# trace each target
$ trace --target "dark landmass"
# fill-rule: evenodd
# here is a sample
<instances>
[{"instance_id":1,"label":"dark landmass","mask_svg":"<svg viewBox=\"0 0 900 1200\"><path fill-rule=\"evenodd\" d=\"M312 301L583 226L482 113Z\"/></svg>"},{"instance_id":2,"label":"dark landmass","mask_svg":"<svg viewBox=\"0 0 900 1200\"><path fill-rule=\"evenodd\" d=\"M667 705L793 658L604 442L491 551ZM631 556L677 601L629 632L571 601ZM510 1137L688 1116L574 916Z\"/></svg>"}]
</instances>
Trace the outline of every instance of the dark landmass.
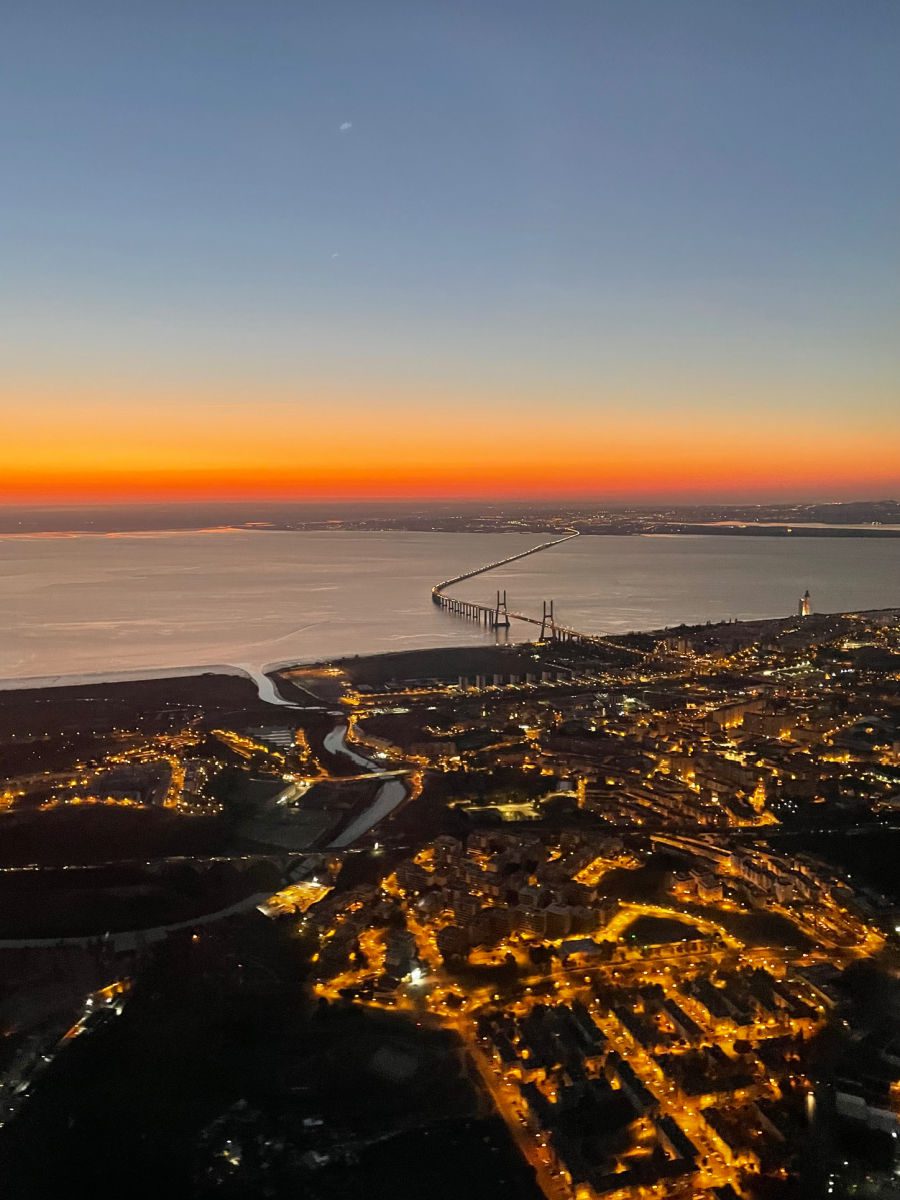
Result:
<instances>
[{"instance_id":1,"label":"dark landmass","mask_svg":"<svg viewBox=\"0 0 900 1200\"><path fill-rule=\"evenodd\" d=\"M444 647L402 651L362 656L335 660L335 665L341 669L355 686L366 685L377 687L392 679L409 681L421 678L451 678L481 674L490 675L496 672L521 673L534 668L527 646L484 645L469 647Z\"/></svg>"},{"instance_id":2,"label":"dark landmass","mask_svg":"<svg viewBox=\"0 0 900 1200\"><path fill-rule=\"evenodd\" d=\"M280 884L282 873L273 863L256 861L249 864L220 862L202 864L190 860L158 862L151 873L138 866L114 865L81 870L66 869L0 873L0 939L42 939L86 936L142 929L189 920L226 908L250 895L272 893Z\"/></svg>"},{"instance_id":3,"label":"dark landmass","mask_svg":"<svg viewBox=\"0 0 900 1200\"><path fill-rule=\"evenodd\" d=\"M64 769L73 754L89 757L92 745L106 742L114 734L140 727L145 733L162 733L182 728L188 722L203 721L208 728L228 718L271 720L275 708L261 700L253 680L238 675L210 673L200 675L131 681L33 687L0 690L0 764L5 774L29 769L30 764L45 770Z\"/></svg>"},{"instance_id":4,"label":"dark landmass","mask_svg":"<svg viewBox=\"0 0 900 1200\"><path fill-rule=\"evenodd\" d=\"M138 858L145 860L174 856L211 855L225 853L229 843L227 825L216 817L184 817L174 812L156 808L63 807L47 812L14 812L0 815L0 867L19 867L36 863L46 866L91 865Z\"/></svg>"},{"instance_id":5,"label":"dark landmass","mask_svg":"<svg viewBox=\"0 0 900 1200\"><path fill-rule=\"evenodd\" d=\"M900 529L882 528L875 525L864 528L837 525L827 527L795 525L745 524L702 524L674 523L669 527L646 531L676 535L736 536L741 537L842 538L900 538Z\"/></svg>"},{"instance_id":6,"label":"dark landmass","mask_svg":"<svg viewBox=\"0 0 900 1200\"><path fill-rule=\"evenodd\" d=\"M852 829L833 832L810 832L803 835L804 845L821 857L832 863L838 871L858 884L884 893L900 907L900 872L897 867L900 860L900 828L882 826L876 829Z\"/></svg>"}]
</instances>

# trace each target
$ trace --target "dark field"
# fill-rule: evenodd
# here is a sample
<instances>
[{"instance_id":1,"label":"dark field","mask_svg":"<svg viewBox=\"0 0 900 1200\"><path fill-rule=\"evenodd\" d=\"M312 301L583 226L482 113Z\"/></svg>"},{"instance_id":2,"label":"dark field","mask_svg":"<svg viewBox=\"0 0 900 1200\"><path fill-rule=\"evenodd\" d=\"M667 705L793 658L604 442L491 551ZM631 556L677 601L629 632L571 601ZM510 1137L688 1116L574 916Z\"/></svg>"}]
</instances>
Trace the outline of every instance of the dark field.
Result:
<instances>
[{"instance_id":1,"label":"dark field","mask_svg":"<svg viewBox=\"0 0 900 1200\"><path fill-rule=\"evenodd\" d=\"M703 936L698 929L689 923L670 918L649 916L640 916L626 928L624 935L629 941L642 945L656 945L699 938Z\"/></svg>"},{"instance_id":2,"label":"dark field","mask_svg":"<svg viewBox=\"0 0 900 1200\"><path fill-rule=\"evenodd\" d=\"M48 1195L180 1196L185 1195L342 1197L360 1192L378 1197L537 1196L499 1121L487 1118L489 1107L453 1035L392 1015L311 1003L304 994L305 950L283 930L255 916L220 925L196 942L172 938L143 973L121 1017L63 1051L37 1083L14 1125L0 1131L0 1163L5 1195L21 1200ZM221 1146L227 1137L242 1146L247 1166L238 1192L221 1179Z\"/></svg>"}]
</instances>

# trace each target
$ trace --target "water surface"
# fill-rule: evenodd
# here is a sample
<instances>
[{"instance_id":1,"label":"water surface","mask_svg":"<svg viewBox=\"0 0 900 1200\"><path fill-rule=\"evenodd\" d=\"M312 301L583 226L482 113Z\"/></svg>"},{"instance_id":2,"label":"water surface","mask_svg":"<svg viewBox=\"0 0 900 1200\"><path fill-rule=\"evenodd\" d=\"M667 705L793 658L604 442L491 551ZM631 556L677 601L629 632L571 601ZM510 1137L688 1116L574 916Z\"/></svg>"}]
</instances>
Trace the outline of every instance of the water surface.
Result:
<instances>
[{"instance_id":1,"label":"water surface","mask_svg":"<svg viewBox=\"0 0 900 1200\"><path fill-rule=\"evenodd\" d=\"M230 531L57 537L0 537L0 679L104 674L223 664L250 667L427 646L472 644L492 638L481 627L443 613L431 603L431 585L480 564L512 555L544 539L530 534L291 532ZM581 537L455 586L453 594L490 603L498 587L507 589L511 608L540 614L542 598L554 598L559 622L593 632L616 632L719 619L772 617L795 612L799 595L809 587L814 610L831 611L900 606L900 540L803 539L703 535L663 537ZM513 624L511 637L532 637L533 627Z\"/></svg>"},{"instance_id":2,"label":"water surface","mask_svg":"<svg viewBox=\"0 0 900 1200\"><path fill-rule=\"evenodd\" d=\"M530 535L237 531L96 535L0 537L0 679L94 674L221 664L251 666L409 648L474 643L486 636L477 628L447 620L430 601L432 583L496 556L499 546L508 554L534 543Z\"/></svg>"}]
</instances>

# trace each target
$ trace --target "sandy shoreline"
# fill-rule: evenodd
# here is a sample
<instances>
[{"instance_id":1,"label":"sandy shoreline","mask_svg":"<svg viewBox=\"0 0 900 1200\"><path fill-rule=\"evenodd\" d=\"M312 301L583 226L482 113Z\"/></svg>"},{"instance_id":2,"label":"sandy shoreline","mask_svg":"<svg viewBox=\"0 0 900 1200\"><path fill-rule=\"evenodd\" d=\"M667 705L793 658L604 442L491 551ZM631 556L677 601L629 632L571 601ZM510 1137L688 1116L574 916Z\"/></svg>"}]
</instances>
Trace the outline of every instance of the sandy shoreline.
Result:
<instances>
[{"instance_id":1,"label":"sandy shoreline","mask_svg":"<svg viewBox=\"0 0 900 1200\"><path fill-rule=\"evenodd\" d=\"M38 676L0 679L0 691L37 690L139 682L155 680L194 678L210 675L225 675L245 678L255 683L261 700L275 705L293 708L297 706L282 698L277 692L274 684L267 671L274 668L259 668L247 665L225 664L211 664L195 666L166 667L48 676Z\"/></svg>"},{"instance_id":2,"label":"sandy shoreline","mask_svg":"<svg viewBox=\"0 0 900 1200\"><path fill-rule=\"evenodd\" d=\"M0 679L0 690L33 689L56 687L70 687L89 686L93 684L121 683L170 678L183 678L211 674L224 674L248 677L250 672L234 666L218 664L219 665L139 669L63 675L37 676L26 676Z\"/></svg>"}]
</instances>

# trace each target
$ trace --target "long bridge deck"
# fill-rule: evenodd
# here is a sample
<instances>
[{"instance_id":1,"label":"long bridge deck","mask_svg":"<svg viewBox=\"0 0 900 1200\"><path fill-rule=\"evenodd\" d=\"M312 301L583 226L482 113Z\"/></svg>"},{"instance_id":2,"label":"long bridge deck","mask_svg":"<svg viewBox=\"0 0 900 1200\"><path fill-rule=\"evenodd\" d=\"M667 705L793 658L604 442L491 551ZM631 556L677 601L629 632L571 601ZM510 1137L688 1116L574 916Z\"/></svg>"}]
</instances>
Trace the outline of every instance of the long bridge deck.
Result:
<instances>
[{"instance_id":1,"label":"long bridge deck","mask_svg":"<svg viewBox=\"0 0 900 1200\"><path fill-rule=\"evenodd\" d=\"M434 603L448 612L478 621L489 628L508 628L511 616L517 618L518 614L508 614L506 607L506 592L498 592L495 607L463 600L445 594L445 589L469 579L488 572L579 536L577 530L502 559L476 568L441 582L432 588L432 598Z\"/></svg>"},{"instance_id":2,"label":"long bridge deck","mask_svg":"<svg viewBox=\"0 0 900 1200\"><path fill-rule=\"evenodd\" d=\"M544 611L541 618L508 609L506 591L497 591L494 606L465 600L446 594L446 590L457 584L580 536L577 530L502 559L476 568L441 582L432 588L432 601L446 612L476 621L490 629L509 628L512 619L536 626L541 630L538 640L546 640L590 645L632 654L640 658L645 657L645 652L613 641L603 635L593 634L557 624L554 617L552 601L544 604Z\"/></svg>"}]
</instances>

